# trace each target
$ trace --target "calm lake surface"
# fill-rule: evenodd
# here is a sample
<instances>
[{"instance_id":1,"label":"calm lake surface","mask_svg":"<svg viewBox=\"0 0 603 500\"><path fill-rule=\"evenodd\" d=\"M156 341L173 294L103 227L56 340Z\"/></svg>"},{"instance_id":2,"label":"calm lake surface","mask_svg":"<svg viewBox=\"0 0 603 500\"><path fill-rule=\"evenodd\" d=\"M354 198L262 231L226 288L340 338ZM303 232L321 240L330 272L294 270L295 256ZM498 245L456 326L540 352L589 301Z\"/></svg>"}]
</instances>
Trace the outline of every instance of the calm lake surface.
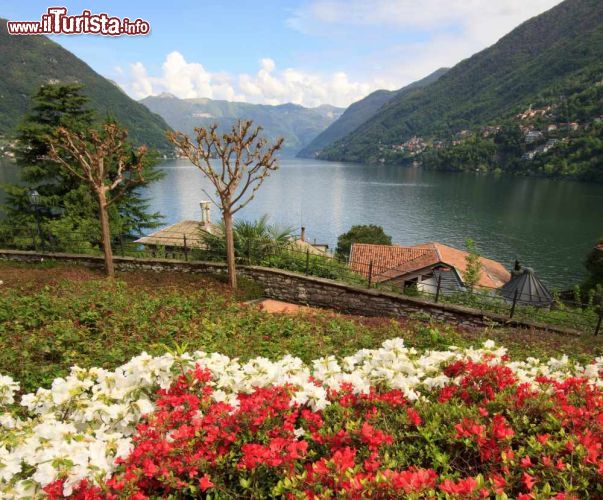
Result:
<instances>
[{"instance_id":1,"label":"calm lake surface","mask_svg":"<svg viewBox=\"0 0 603 500\"><path fill-rule=\"evenodd\" d=\"M526 265L531 265L549 286L561 288L570 286L584 276L583 260L597 238L603 235L603 185L532 178L508 177L467 173L456 174L393 166L378 166L295 159L283 159L279 170L269 177L255 198L237 217L251 220L268 213L272 222L292 226L297 234L301 225L305 226L308 238L334 247L338 236L355 224L380 224L396 243L409 245L436 240L462 249L467 238L475 241L481 254L511 266L516 257ZM184 219L200 219L199 201L207 198L202 189L212 192L210 183L187 160L167 160L160 167L166 174L164 179L145 190L153 209L165 214L165 225ZM13 181L16 175L15 166L4 166L0 171L0 182ZM219 220L218 210L212 206L212 221Z\"/></svg>"}]
</instances>

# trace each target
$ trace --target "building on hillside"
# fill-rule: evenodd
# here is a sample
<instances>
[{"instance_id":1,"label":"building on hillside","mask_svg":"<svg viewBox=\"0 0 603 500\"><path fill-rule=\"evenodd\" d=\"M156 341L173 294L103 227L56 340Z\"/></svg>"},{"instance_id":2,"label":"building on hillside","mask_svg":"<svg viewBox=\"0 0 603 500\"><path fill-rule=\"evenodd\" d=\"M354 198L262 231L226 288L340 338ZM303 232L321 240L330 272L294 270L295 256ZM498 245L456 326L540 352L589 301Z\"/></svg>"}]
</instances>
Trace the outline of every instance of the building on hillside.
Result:
<instances>
[{"instance_id":1,"label":"building on hillside","mask_svg":"<svg viewBox=\"0 0 603 500\"><path fill-rule=\"evenodd\" d=\"M496 135L501 129L501 126L497 125L498 126L485 126L482 130L482 136L485 138Z\"/></svg>"},{"instance_id":2,"label":"building on hillside","mask_svg":"<svg viewBox=\"0 0 603 500\"><path fill-rule=\"evenodd\" d=\"M416 155L422 152L426 149L427 145L422 137L413 136L413 137L402 143L392 145L392 149L402 152L408 152L410 156Z\"/></svg>"},{"instance_id":3,"label":"building on hillside","mask_svg":"<svg viewBox=\"0 0 603 500\"><path fill-rule=\"evenodd\" d=\"M546 153L552 149L558 143L558 139L549 139L546 143L538 146L532 150L526 152L522 155L522 159L527 160L531 160L537 155L541 154Z\"/></svg>"},{"instance_id":4,"label":"building on hillside","mask_svg":"<svg viewBox=\"0 0 603 500\"><path fill-rule=\"evenodd\" d=\"M549 139L542 147L542 152L545 153L552 149L554 147L555 147L558 142L558 140L556 139Z\"/></svg>"},{"instance_id":5,"label":"building on hillside","mask_svg":"<svg viewBox=\"0 0 603 500\"><path fill-rule=\"evenodd\" d=\"M564 130L571 131L577 131L580 127L579 123L575 122L569 122L565 123L561 123L559 124L559 128Z\"/></svg>"},{"instance_id":6,"label":"building on hillside","mask_svg":"<svg viewBox=\"0 0 603 500\"><path fill-rule=\"evenodd\" d=\"M523 120L531 119L539 117L544 117L548 116L553 107L550 105L540 109L533 109L531 104L528 109L525 111L516 115L516 118Z\"/></svg>"},{"instance_id":7,"label":"building on hillside","mask_svg":"<svg viewBox=\"0 0 603 500\"><path fill-rule=\"evenodd\" d=\"M530 144L541 140L545 137L544 136L542 132L538 130L533 130L528 132L525 135L525 143Z\"/></svg>"},{"instance_id":8,"label":"building on hillside","mask_svg":"<svg viewBox=\"0 0 603 500\"><path fill-rule=\"evenodd\" d=\"M416 286L419 291L435 293L439 279L442 293L448 293L465 290L464 276L467 266L467 252L436 242L432 242L419 245L411 246L360 244L356 243L352 245L349 262L350 269L368 278L370 271L372 283L387 283L396 285L402 288ZM477 286L486 289L496 289L508 282L511 276L509 272L501 263L480 256L481 269Z\"/></svg>"}]
</instances>

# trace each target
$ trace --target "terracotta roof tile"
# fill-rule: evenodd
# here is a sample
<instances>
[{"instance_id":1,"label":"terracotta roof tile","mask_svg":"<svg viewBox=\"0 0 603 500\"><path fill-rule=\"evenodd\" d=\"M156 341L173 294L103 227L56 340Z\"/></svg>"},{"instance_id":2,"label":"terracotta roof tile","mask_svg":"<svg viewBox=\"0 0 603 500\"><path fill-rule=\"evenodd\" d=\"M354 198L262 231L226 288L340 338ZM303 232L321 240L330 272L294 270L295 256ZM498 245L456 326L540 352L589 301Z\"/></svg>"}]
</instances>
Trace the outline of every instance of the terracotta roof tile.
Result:
<instances>
[{"instance_id":1,"label":"terracotta roof tile","mask_svg":"<svg viewBox=\"0 0 603 500\"><path fill-rule=\"evenodd\" d=\"M429 253L423 249L393 245L360 244L356 243L352 245L349 262L350 267L356 272L368 277L370 263L372 262L374 275L378 275L396 267L403 263L412 261Z\"/></svg>"},{"instance_id":2,"label":"terracotta roof tile","mask_svg":"<svg viewBox=\"0 0 603 500\"><path fill-rule=\"evenodd\" d=\"M373 261L373 278L374 282L387 281L441 263L455 268L462 278L466 270L466 262L467 252L436 242L430 242L410 247L391 245L353 244L350 256L350 267L357 272L368 277L369 262ZM480 256L482 268L478 283L480 287L499 288L510 279L510 274L501 263Z\"/></svg>"}]
</instances>

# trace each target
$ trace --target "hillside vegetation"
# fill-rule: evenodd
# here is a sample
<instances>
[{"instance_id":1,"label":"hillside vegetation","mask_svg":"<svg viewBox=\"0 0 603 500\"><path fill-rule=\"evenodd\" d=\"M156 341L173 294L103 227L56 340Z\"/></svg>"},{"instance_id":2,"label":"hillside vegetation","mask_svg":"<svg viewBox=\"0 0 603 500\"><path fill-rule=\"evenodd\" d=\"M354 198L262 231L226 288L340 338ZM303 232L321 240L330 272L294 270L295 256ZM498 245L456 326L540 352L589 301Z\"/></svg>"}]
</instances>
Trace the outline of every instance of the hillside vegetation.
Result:
<instances>
[{"instance_id":1,"label":"hillside vegetation","mask_svg":"<svg viewBox=\"0 0 603 500\"><path fill-rule=\"evenodd\" d=\"M382 90L378 90L370 94L364 98L350 105L340 117L325 130L318 135L313 141L299 152L297 156L312 158L321 152L322 149L349 134L379 112L394 97L411 96L413 91L427 86L436 81L449 70L447 68L440 68L426 77L410 84L396 91Z\"/></svg>"},{"instance_id":2,"label":"hillside vegetation","mask_svg":"<svg viewBox=\"0 0 603 500\"><path fill-rule=\"evenodd\" d=\"M547 95L562 92L570 99L573 82L586 72L603 76L603 3L597 0L567 0L554 8L522 24L492 46L459 63L433 84L410 95L396 96L376 115L355 131L325 150L320 156L324 159L358 161L387 161L383 154L393 146L403 143L414 136L420 136L428 146L431 141L449 141L461 132L491 125L498 125ZM596 86L597 78L589 84Z\"/></svg>"},{"instance_id":3,"label":"hillside vegetation","mask_svg":"<svg viewBox=\"0 0 603 500\"><path fill-rule=\"evenodd\" d=\"M109 114L129 130L129 136L133 142L162 150L172 150L164 134L170 128L161 117L150 112L146 107L127 96L117 85L101 76L81 60L59 45L44 36L12 36L7 33L6 20L0 18L0 65L3 69L0 73L0 134L12 136L23 116L29 109L31 97L43 83L78 83L83 85L83 91L90 99L89 106L95 110L98 117L103 119Z\"/></svg>"},{"instance_id":4,"label":"hillside vegetation","mask_svg":"<svg viewBox=\"0 0 603 500\"><path fill-rule=\"evenodd\" d=\"M234 102L204 98L180 99L170 94L146 97L140 101L152 111L162 116L171 127L192 135L195 127L206 127L217 122L221 131L229 130L238 119L250 119L263 127L263 133L267 139L274 140L279 137L284 137L283 153L290 156L295 154L340 116L344 109L326 105L310 108L290 103L279 105L269 105Z\"/></svg>"}]
</instances>

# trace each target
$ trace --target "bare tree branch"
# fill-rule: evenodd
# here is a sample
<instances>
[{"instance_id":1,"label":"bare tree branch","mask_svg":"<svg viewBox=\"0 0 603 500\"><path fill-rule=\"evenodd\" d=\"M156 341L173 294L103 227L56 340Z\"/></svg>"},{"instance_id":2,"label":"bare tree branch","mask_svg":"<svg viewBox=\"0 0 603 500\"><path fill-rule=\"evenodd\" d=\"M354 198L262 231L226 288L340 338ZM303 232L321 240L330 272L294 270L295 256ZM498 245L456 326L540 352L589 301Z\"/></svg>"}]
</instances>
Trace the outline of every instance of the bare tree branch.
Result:
<instances>
[{"instance_id":1,"label":"bare tree branch","mask_svg":"<svg viewBox=\"0 0 603 500\"><path fill-rule=\"evenodd\" d=\"M182 132L168 133L168 138L175 146L179 154L186 157L208 178L215 188L219 200L215 200L204 190L214 204L219 207L223 215L226 231L227 262L231 286L236 287L236 277L234 263L234 246L232 232L232 217L252 200L266 178L274 171L278 169L278 161L275 155L284 143L282 137L269 147L265 138L260 138L261 127L253 127L253 122L249 120L240 120L232 126L231 131L218 135L216 123L207 128L195 128L195 144Z\"/></svg>"},{"instance_id":2,"label":"bare tree branch","mask_svg":"<svg viewBox=\"0 0 603 500\"><path fill-rule=\"evenodd\" d=\"M130 188L144 182L144 159L147 147L142 146L132 158L126 146L127 131L112 123L105 123L101 133L93 129L83 133L74 132L64 128L59 128L56 136L48 138L49 157L63 167L70 174L88 184L98 201L106 270L109 277L114 274L108 207L123 197ZM81 169L81 173L69 161L74 159ZM111 165L117 166L112 172Z\"/></svg>"}]
</instances>

